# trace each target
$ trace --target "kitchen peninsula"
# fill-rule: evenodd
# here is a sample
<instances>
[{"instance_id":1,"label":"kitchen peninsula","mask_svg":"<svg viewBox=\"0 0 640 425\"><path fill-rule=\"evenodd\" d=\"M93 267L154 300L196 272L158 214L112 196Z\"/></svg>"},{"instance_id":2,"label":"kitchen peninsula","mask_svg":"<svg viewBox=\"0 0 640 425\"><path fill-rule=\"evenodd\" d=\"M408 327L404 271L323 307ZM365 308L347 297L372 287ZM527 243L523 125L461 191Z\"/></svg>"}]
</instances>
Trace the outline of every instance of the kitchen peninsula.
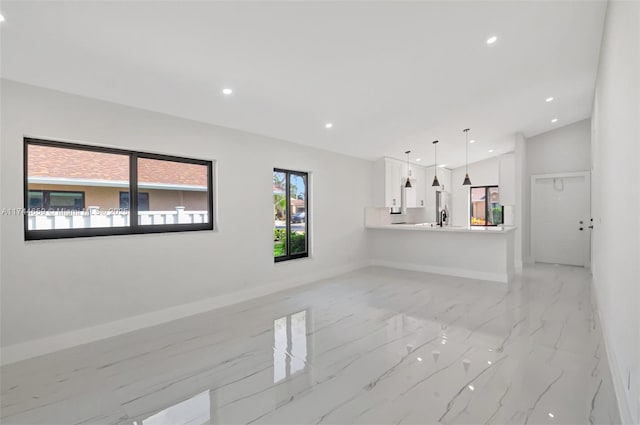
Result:
<instances>
[{"instance_id":1,"label":"kitchen peninsula","mask_svg":"<svg viewBox=\"0 0 640 425\"><path fill-rule=\"evenodd\" d=\"M514 257L514 246L515 226L472 226L468 227L438 226L426 223L412 224L392 224L388 213L383 215L375 208L367 211L365 215L365 225L369 234L369 253L373 265L462 277L502 282L507 283L515 274Z\"/></svg>"}]
</instances>

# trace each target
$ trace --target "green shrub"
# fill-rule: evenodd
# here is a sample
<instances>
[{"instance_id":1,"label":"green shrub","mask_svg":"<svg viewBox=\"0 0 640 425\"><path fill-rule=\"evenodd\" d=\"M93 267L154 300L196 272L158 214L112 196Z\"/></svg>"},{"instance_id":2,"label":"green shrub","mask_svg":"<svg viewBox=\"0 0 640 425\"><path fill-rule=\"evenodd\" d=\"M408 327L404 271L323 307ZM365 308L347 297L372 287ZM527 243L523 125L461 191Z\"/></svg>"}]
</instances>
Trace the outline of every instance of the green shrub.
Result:
<instances>
[{"instance_id":1,"label":"green shrub","mask_svg":"<svg viewBox=\"0 0 640 425\"><path fill-rule=\"evenodd\" d=\"M280 241L285 239L286 233L286 229L282 228L278 228L274 229L274 241Z\"/></svg>"},{"instance_id":2,"label":"green shrub","mask_svg":"<svg viewBox=\"0 0 640 425\"><path fill-rule=\"evenodd\" d=\"M274 257L278 257L286 254L285 243L284 239L283 241L278 241L274 242Z\"/></svg>"},{"instance_id":3,"label":"green shrub","mask_svg":"<svg viewBox=\"0 0 640 425\"><path fill-rule=\"evenodd\" d=\"M305 252L306 248L306 238L305 234L301 233L292 233L290 238L291 244L291 253L293 254Z\"/></svg>"},{"instance_id":4,"label":"green shrub","mask_svg":"<svg viewBox=\"0 0 640 425\"><path fill-rule=\"evenodd\" d=\"M306 248L306 237L304 233L298 233L292 232L289 239L291 246L291 253L294 254L301 253L305 252ZM274 234L274 238L279 238L274 240L274 256L276 257L281 256L286 254L286 237L284 229L276 229L276 231Z\"/></svg>"}]
</instances>

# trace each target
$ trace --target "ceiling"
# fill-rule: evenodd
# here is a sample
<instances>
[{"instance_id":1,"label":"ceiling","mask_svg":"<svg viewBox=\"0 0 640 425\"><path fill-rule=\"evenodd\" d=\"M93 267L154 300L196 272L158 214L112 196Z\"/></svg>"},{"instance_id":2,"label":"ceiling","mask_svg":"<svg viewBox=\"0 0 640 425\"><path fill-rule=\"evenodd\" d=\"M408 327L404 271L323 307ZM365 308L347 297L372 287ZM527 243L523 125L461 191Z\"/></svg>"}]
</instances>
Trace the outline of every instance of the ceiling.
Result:
<instances>
[{"instance_id":1,"label":"ceiling","mask_svg":"<svg viewBox=\"0 0 640 425\"><path fill-rule=\"evenodd\" d=\"M425 165L434 163L432 141L438 139L438 162L452 168L464 164L464 128L471 127L470 162L512 150L515 132L531 136L590 116L606 2L599 1L507 2L236 2L32 1L2 1L1 12L6 20L1 25L1 73L4 78L234 128L369 159L385 156L404 158L404 150L412 149L412 160L420 158ZM493 34L499 39L490 46L485 41ZM234 89L231 96L221 94L223 88Z\"/></svg>"}]
</instances>

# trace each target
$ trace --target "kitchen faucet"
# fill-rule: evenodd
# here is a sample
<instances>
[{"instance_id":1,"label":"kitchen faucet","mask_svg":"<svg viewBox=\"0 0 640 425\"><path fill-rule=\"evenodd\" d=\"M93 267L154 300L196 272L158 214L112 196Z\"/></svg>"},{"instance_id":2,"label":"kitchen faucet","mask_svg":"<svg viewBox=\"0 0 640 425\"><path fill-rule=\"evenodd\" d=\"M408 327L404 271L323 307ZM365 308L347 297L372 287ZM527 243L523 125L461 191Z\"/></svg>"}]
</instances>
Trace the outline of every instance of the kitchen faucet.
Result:
<instances>
[{"instance_id":1,"label":"kitchen faucet","mask_svg":"<svg viewBox=\"0 0 640 425\"><path fill-rule=\"evenodd\" d=\"M443 227L444 223L447 219L447 213L445 209L442 209L440 213L440 217L439 224L440 227Z\"/></svg>"}]
</instances>

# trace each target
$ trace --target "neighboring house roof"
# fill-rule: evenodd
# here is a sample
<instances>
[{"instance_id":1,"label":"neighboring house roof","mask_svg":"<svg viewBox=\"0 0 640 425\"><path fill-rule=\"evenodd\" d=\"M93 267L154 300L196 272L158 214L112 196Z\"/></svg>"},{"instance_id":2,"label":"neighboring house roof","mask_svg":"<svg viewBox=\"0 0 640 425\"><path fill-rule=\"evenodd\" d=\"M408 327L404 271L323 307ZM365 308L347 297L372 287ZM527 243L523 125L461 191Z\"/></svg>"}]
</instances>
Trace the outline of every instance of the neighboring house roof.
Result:
<instances>
[{"instance_id":1,"label":"neighboring house roof","mask_svg":"<svg viewBox=\"0 0 640 425\"><path fill-rule=\"evenodd\" d=\"M68 184L81 181L90 186L91 181L105 185L112 181L116 186L129 181L129 157L121 155L36 145L28 145L28 163L29 181L57 181ZM138 180L141 186L161 186L198 188L207 187L207 167L203 165L191 164L142 158L138 162Z\"/></svg>"},{"instance_id":2,"label":"neighboring house roof","mask_svg":"<svg viewBox=\"0 0 640 425\"><path fill-rule=\"evenodd\" d=\"M295 206L298 207L305 206L305 200L303 199L291 199L290 204Z\"/></svg>"}]
</instances>

